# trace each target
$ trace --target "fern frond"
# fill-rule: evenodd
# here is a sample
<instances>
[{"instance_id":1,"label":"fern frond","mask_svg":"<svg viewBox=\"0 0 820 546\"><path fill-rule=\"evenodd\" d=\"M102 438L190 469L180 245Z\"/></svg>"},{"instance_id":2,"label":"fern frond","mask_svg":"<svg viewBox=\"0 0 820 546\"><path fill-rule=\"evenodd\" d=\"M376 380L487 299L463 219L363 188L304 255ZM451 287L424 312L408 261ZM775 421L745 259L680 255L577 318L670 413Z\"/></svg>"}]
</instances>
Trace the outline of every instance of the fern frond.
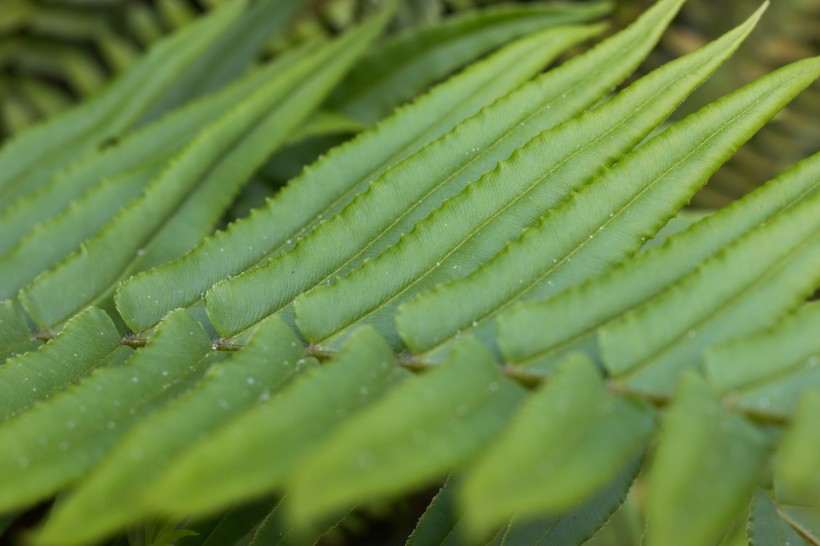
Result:
<instances>
[{"instance_id":1,"label":"fern frond","mask_svg":"<svg viewBox=\"0 0 820 546\"><path fill-rule=\"evenodd\" d=\"M318 50L277 78L254 90L250 96L206 128L167 165L159 176L148 184L140 197L127 205L103 229L57 266L41 274L20 293L20 300L35 322L43 326L51 326L64 320L83 306L103 296L124 273L147 261L180 254L209 231L240 185L245 182L276 146L284 141L290 128L302 121L318 104L330 88L385 26L391 12L389 6L360 28Z\"/></svg>"},{"instance_id":2,"label":"fern frond","mask_svg":"<svg viewBox=\"0 0 820 546\"><path fill-rule=\"evenodd\" d=\"M544 132L517 150L513 156L453 197L419 223L394 246L375 259L332 285L319 287L299 297L294 304L297 323L301 331L312 343L332 347L339 336L363 323L373 323L395 345L401 345L392 322L397 307L417 293L470 274L504 248L505 243L517 238L522 231L585 185L589 179L619 160L675 109L686 96L728 57L751 29L760 12L743 26L695 54L678 60L648 76L594 110ZM406 316L400 313L396 319L403 328Z\"/></svg>"},{"instance_id":3,"label":"fern frond","mask_svg":"<svg viewBox=\"0 0 820 546\"><path fill-rule=\"evenodd\" d=\"M332 217L392 165L414 154L425 145L448 131L461 120L474 114L486 103L499 98L542 69L544 65L568 47L596 33L596 28L570 27L550 31L519 41L437 87L411 105L401 109L369 131L361 134L351 142L334 150L307 169L262 208L201 243L190 253L172 264L133 278L122 285L117 293L117 303L126 321L135 331L154 325L168 310L183 305L190 305L202 297L202 293L219 281L238 274L270 255L276 255L289 248L325 218ZM140 303L147 293L166 304L155 310L146 310ZM176 294L182 284L182 294Z\"/></svg>"},{"instance_id":4,"label":"fern frond","mask_svg":"<svg viewBox=\"0 0 820 546\"><path fill-rule=\"evenodd\" d=\"M292 249L229 281L223 281L211 288L205 298L209 318L222 336L237 334L265 316L284 309L302 292L360 265L364 260L378 255L449 197L458 193L472 180L489 170L534 136L582 111L604 95L608 89L622 80L654 45L664 24L672 18L680 4L680 0L663 0L631 27L585 54L538 78L466 120L415 155L392 167L340 213L307 236Z\"/></svg>"},{"instance_id":5,"label":"fern frond","mask_svg":"<svg viewBox=\"0 0 820 546\"><path fill-rule=\"evenodd\" d=\"M499 346L506 361L517 366L516 373L532 375L548 374L567 353L581 350L597 361L600 357L596 334L597 330L622 314L648 300L692 272L705 260L713 256L734 240L761 224L789 211L795 204L816 192L820 184L820 154L814 154L748 196L674 236L664 246L643 253L600 276L542 302L524 303L501 315L498 322Z\"/></svg>"},{"instance_id":6,"label":"fern frond","mask_svg":"<svg viewBox=\"0 0 820 546\"><path fill-rule=\"evenodd\" d=\"M395 105L409 100L424 90L426 84L440 80L457 68L514 39L554 26L575 24L600 18L610 10L606 2L582 4L534 5L503 6L471 11L448 18L437 24L412 29L394 37L362 59L329 98L328 105L331 109L343 112L367 124L373 123L388 115Z\"/></svg>"},{"instance_id":7,"label":"fern frond","mask_svg":"<svg viewBox=\"0 0 820 546\"><path fill-rule=\"evenodd\" d=\"M433 351L465 330L475 331L491 344L494 338L492 318L516 301L541 299L602 272L633 254L682 207L732 153L781 108L820 74L820 61L808 60L791 65L764 77L693 114L649 141L580 190L471 275L421 294L401 307L396 320L403 339L414 352ZM482 298L470 298L473 293L482 293ZM617 343L628 344L622 336Z\"/></svg>"}]
</instances>

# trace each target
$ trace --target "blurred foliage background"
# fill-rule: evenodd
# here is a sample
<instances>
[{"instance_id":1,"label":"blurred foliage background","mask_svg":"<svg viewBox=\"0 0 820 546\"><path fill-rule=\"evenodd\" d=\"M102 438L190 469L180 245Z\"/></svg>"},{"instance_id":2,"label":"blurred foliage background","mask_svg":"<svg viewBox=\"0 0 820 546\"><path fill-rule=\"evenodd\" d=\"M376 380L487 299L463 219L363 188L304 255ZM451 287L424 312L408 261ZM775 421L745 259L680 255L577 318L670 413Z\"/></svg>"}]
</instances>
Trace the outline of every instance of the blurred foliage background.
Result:
<instances>
[{"instance_id":1,"label":"blurred foliage background","mask_svg":"<svg viewBox=\"0 0 820 546\"><path fill-rule=\"evenodd\" d=\"M156 40L227 0L0 0L0 141L94 93L118 72L125 68ZM816 150L820 137L820 85L815 84L753 139L717 173L710 184L693 200L694 207L719 208ZM677 112L678 118L765 73L798 59L820 54L820 0L774 0L760 26L735 56ZM696 48L737 24L759 5L759 0L689 0L659 47L641 69L642 73ZM285 46L317 34L335 34L365 13L371 0L308 0L285 38L270 43L266 54L273 55ZM393 33L408 27L433 23L456 12L504 2L496 0L404 0L399 17L393 23ZM613 29L621 28L651 4L653 0L614 0ZM313 158L296 154L288 158L292 172Z\"/></svg>"}]
</instances>

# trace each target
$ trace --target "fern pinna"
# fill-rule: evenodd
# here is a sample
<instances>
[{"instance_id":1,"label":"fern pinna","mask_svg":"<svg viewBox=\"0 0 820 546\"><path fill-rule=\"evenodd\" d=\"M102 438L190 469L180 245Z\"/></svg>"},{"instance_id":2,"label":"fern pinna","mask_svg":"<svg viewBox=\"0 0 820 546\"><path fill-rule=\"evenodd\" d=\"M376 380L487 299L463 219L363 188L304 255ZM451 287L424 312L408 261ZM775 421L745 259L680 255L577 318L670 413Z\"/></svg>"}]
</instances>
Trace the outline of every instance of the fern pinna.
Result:
<instances>
[{"instance_id":1,"label":"fern pinna","mask_svg":"<svg viewBox=\"0 0 820 546\"><path fill-rule=\"evenodd\" d=\"M0 470L0 533L33 545L138 544L303 544L359 541L362 533L416 545L620 544L679 545L820 543L820 365L820 307L811 299L820 285L820 153L810 156L724 209L702 212L681 210L731 155L820 75L820 59L811 57L779 68L673 123L668 116L732 56L765 14L765 5L712 42L622 86L660 39L684 0L661 0L628 26L602 39L608 5L537 3L476 9L396 33L390 22L416 8L385 0L337 35L281 42L286 25L265 26L265 13L297 13L302 6L289 0L236 0L219 7L161 41L97 96L11 139L0 151ZM427 501L414 530L395 523L385 538L361 522L416 497ZM271 181L284 159L300 154L317 159L281 188ZM244 218L234 214L242 201L256 204Z\"/></svg>"}]
</instances>

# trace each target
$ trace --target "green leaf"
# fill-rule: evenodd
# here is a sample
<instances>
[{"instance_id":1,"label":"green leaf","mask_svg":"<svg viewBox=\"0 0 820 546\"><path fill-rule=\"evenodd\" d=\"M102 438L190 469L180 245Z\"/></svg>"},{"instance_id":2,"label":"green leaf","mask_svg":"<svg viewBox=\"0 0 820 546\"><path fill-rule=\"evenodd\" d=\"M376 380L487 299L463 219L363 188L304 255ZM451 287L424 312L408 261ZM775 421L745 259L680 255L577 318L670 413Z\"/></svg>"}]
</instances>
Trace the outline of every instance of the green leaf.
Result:
<instances>
[{"instance_id":1,"label":"green leaf","mask_svg":"<svg viewBox=\"0 0 820 546\"><path fill-rule=\"evenodd\" d=\"M49 326L61 322L82 306L103 295L134 261L161 260L183 251L207 232L238 189L264 161L271 149L285 140L289 129L306 117L318 104L333 82L381 30L391 13L390 4L360 28L345 35L294 66L283 75L254 90L253 94L203 131L146 188L141 197L122 209L110 223L58 266L38 276L20 295L21 302L37 324ZM138 251L150 242L149 246L143 255ZM314 73L322 65L324 70Z\"/></svg>"},{"instance_id":2,"label":"green leaf","mask_svg":"<svg viewBox=\"0 0 820 546\"><path fill-rule=\"evenodd\" d=\"M304 359L303 347L289 327L276 318L261 324L243 349L210 368L202 381L176 401L130 430L107 456L55 510L40 534L42 542L50 544L86 544L155 512L155 505L145 497L146 488L172 464L175 457L195 443L236 418L261 399L268 399L296 375L312 363Z\"/></svg>"},{"instance_id":3,"label":"green leaf","mask_svg":"<svg viewBox=\"0 0 820 546\"><path fill-rule=\"evenodd\" d=\"M650 10L634 25L585 54L521 87L462 123L415 155L389 169L363 194L350 203L341 213L319 227L291 250L229 281L223 281L211 289L206 298L209 317L219 333L226 336L238 333L263 317L287 307L301 292L346 272L381 253L449 197L458 193L472 180L489 170L539 133L571 117L591 105L628 74L655 43L663 26L674 14L681 0L665 0Z\"/></svg>"},{"instance_id":4,"label":"green leaf","mask_svg":"<svg viewBox=\"0 0 820 546\"><path fill-rule=\"evenodd\" d=\"M529 520L514 520L504 532L501 546L579 546L591 538L623 503L632 484L641 466L642 458L638 457L625 466L607 486L568 512L558 515L537 518Z\"/></svg>"},{"instance_id":5,"label":"green leaf","mask_svg":"<svg viewBox=\"0 0 820 546\"><path fill-rule=\"evenodd\" d=\"M266 0L262 1L249 2L247 9L199 56L179 73L173 86L142 118L142 122L149 121L195 97L203 96L218 90L246 70L259 55L265 44L282 31L297 9L307 2L303 0Z\"/></svg>"},{"instance_id":6,"label":"green leaf","mask_svg":"<svg viewBox=\"0 0 820 546\"><path fill-rule=\"evenodd\" d=\"M389 40L371 53L347 76L328 101L329 106L368 124L373 123L390 113L395 106L414 97L428 85L447 76L457 68L516 38L553 26L584 22L604 15L611 9L607 3L502 6L470 11L450 17L437 24L413 28Z\"/></svg>"},{"instance_id":7,"label":"green leaf","mask_svg":"<svg viewBox=\"0 0 820 546\"><path fill-rule=\"evenodd\" d=\"M348 420L297 467L290 481L290 504L294 522L308 522L320 516L361 501L378 499L424 485L444 476L456 466L474 456L506 423L524 396L523 388L502 376L501 369L484 347L474 339L468 338L459 344L445 364L425 374L409 379L384 398Z\"/></svg>"},{"instance_id":8,"label":"green leaf","mask_svg":"<svg viewBox=\"0 0 820 546\"><path fill-rule=\"evenodd\" d=\"M768 327L781 315L798 306L820 284L820 192L815 192L785 215L781 215L754 230L705 263L677 284L602 329L598 335L605 366L623 388L662 396L669 393L683 370L702 363L702 350L713 344ZM663 313L662 323L656 322Z\"/></svg>"},{"instance_id":9,"label":"green leaf","mask_svg":"<svg viewBox=\"0 0 820 546\"><path fill-rule=\"evenodd\" d=\"M83 155L129 128L174 84L177 74L201 55L213 41L233 23L244 8L245 2L238 1L219 10L167 38L155 47L138 63L120 77L94 99L24 133L4 146L0 152L0 207L6 205L13 197L34 191L48 180L57 171L66 167Z\"/></svg>"},{"instance_id":10,"label":"green leaf","mask_svg":"<svg viewBox=\"0 0 820 546\"><path fill-rule=\"evenodd\" d=\"M351 142L333 150L289 184L262 208L206 240L181 259L165 267L134 277L119 288L117 295L118 307L132 329L139 330L152 326L166 311L179 306L188 305L201 298L202 293L218 281L240 273L268 255L274 255L288 248L324 218L335 214L391 165L411 155L489 102L505 94L543 68L544 64L571 45L596 33L597 29L585 27L571 27L552 31L520 40L437 87L411 105L401 109L371 130L361 134ZM149 293L154 300L165 302L155 311L140 304ZM259 294L250 297L258 307Z\"/></svg>"},{"instance_id":11,"label":"green leaf","mask_svg":"<svg viewBox=\"0 0 820 546\"><path fill-rule=\"evenodd\" d=\"M46 497L79 478L99 461L122 434L140 418L161 407L197 379L211 359L204 358L210 348L210 343L199 325L183 310L171 315L164 321L146 347L138 351L123 365L99 370L73 388L60 393L0 426L0 444L6 446L0 454L0 471L5 479L0 491L0 511L21 507Z\"/></svg>"},{"instance_id":12,"label":"green leaf","mask_svg":"<svg viewBox=\"0 0 820 546\"><path fill-rule=\"evenodd\" d=\"M401 337L414 352L433 351L469 328L489 344L495 340L493 318L517 301L542 299L605 270L633 254L679 210L733 152L820 73L820 61L809 60L794 64L772 73L701 109L652 139L586 185L560 206L552 210L501 252L470 275L420 294L400 308L397 318ZM479 292L482 298L471 297Z\"/></svg>"},{"instance_id":13,"label":"green leaf","mask_svg":"<svg viewBox=\"0 0 820 546\"><path fill-rule=\"evenodd\" d=\"M820 388L820 338L817 334L820 329L820 302L805 304L792 316L785 319L769 330L741 338L737 338L707 350L704 357L704 367L711 384L724 394L732 406L751 412L769 417L786 418L792 414L801 392L814 387Z\"/></svg>"},{"instance_id":14,"label":"green leaf","mask_svg":"<svg viewBox=\"0 0 820 546\"><path fill-rule=\"evenodd\" d=\"M0 288L0 297L13 297L40 273L54 266L116 216L118 211L139 196L150 181L161 172L161 163L149 163L108 179L105 183L89 191L69 205L65 210L38 224L0 258L0 275L5 281Z\"/></svg>"},{"instance_id":15,"label":"green leaf","mask_svg":"<svg viewBox=\"0 0 820 546\"><path fill-rule=\"evenodd\" d=\"M820 188L820 154L815 154L747 196L671 238L663 247L647 251L578 287L573 287L543 302L524 303L501 315L498 321L498 343L506 361L521 366L517 373L548 374L568 352L582 350L596 360L600 360L596 331L630 309L649 299L693 271L703 261L716 254L725 246L752 229L787 211L795 204Z\"/></svg>"},{"instance_id":16,"label":"green leaf","mask_svg":"<svg viewBox=\"0 0 820 546\"><path fill-rule=\"evenodd\" d=\"M588 179L620 159L660 123L733 52L751 30L762 12L758 12L741 27L695 53L672 62L636 83L596 109L544 132L516 151L510 159L501 163L422 220L394 246L343 279L331 285L318 287L297 299L294 306L299 329L312 343L332 347L344 333L362 322L373 324L395 345L400 345L393 318L397 307L416 293L469 274L504 248L505 243L518 237L525 228L584 186ZM411 331L402 314L396 319L401 327Z\"/></svg>"},{"instance_id":17,"label":"green leaf","mask_svg":"<svg viewBox=\"0 0 820 546\"><path fill-rule=\"evenodd\" d=\"M181 515L210 512L239 500L278 489L296 465L330 430L389 389L404 376L396 366L392 352L373 331L363 331L351 339L350 344L331 361L318 368L309 371L280 395L240 416L224 428L195 443L173 460L160 477L147 485L146 498L150 506Z\"/></svg>"},{"instance_id":18,"label":"green leaf","mask_svg":"<svg viewBox=\"0 0 820 546\"><path fill-rule=\"evenodd\" d=\"M782 496L801 500L807 503L811 503L820 510L820 459L817 455L820 451L820 422L817 417L820 413L820 390L816 389L806 391L799 400L793 424L786 433L781 443L776 466L776 474L778 485L782 490Z\"/></svg>"},{"instance_id":19,"label":"green leaf","mask_svg":"<svg viewBox=\"0 0 820 546\"><path fill-rule=\"evenodd\" d=\"M781 518L773 501L765 491L759 490L755 495L752 503L748 525L748 537L750 546L766 546L775 545L810 546L797 532L794 528Z\"/></svg>"},{"instance_id":20,"label":"green leaf","mask_svg":"<svg viewBox=\"0 0 820 546\"><path fill-rule=\"evenodd\" d=\"M516 516L527 520L543 513L564 513L609 483L624 465L644 447L653 428L653 414L645 404L607 393L599 372L590 361L580 355L566 360L552 379L527 400L506 429L470 469L463 484L462 497L464 508L473 529L477 531L486 531Z\"/></svg>"},{"instance_id":21,"label":"green leaf","mask_svg":"<svg viewBox=\"0 0 820 546\"><path fill-rule=\"evenodd\" d=\"M682 544L696 546L713 544L747 505L764 468L768 454L767 440L762 432L741 417L730 413L723 408L717 394L697 375L689 373L682 378L674 400L666 414L648 477L646 505L647 528L645 537L647 546L670 546Z\"/></svg>"},{"instance_id":22,"label":"green leaf","mask_svg":"<svg viewBox=\"0 0 820 546\"><path fill-rule=\"evenodd\" d=\"M181 151L190 140L191 135L195 135L269 80L286 71L316 49L315 43L283 55L219 92L185 106L139 130L128 133L121 141L88 154L63 171L58 172L45 184L36 190L16 200L0 212L0 253L4 253L17 244L19 240L37 224L63 211L71 201L79 198L91 188L101 186L103 180L122 175L127 172L146 168L149 164L165 162Z\"/></svg>"},{"instance_id":23,"label":"green leaf","mask_svg":"<svg viewBox=\"0 0 820 546\"><path fill-rule=\"evenodd\" d=\"M0 422L16 415L39 401L47 399L81 380L95 368L120 363L130 355L130 349L120 345L120 336L109 316L99 309L89 308L72 318L56 337L35 351L11 358L0 366Z\"/></svg>"}]
</instances>

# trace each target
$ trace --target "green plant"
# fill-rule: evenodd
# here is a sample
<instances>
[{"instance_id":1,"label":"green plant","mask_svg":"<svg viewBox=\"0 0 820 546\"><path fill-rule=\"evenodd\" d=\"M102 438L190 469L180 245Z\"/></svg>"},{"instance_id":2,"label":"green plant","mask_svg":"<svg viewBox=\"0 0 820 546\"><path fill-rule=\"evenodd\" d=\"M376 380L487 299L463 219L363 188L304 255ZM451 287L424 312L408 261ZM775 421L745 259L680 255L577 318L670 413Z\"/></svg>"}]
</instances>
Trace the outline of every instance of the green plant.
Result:
<instances>
[{"instance_id":1,"label":"green plant","mask_svg":"<svg viewBox=\"0 0 820 546\"><path fill-rule=\"evenodd\" d=\"M639 517L649 545L820 543L820 458L816 457L820 349L818 303L807 302L820 284L820 153L811 156L726 208L704 216L680 210L738 148L820 75L820 58L806 59L781 67L670 125L659 127L742 44L766 8L699 50L670 62L614 93L653 48L684 0L661 0L630 26L546 73L546 64L602 32L606 5L595 3L496 7L403 31L374 47L396 13L397 1L385 1L337 37L303 40L237 78L268 40L261 14L297 2L230 2L162 41L97 97L10 140L0 154L0 351L7 361L0 367L0 511L7 526L35 504L57 497L28 539L41 545L88 544L106 538L138 544L307 544L355 530L358 518L384 510L388 502L445 482L408 540L413 544L602 544L621 522ZM296 149L320 157L280 190L268 181L282 157ZM273 195L244 218L224 217L245 186ZM675 217L687 227L653 248L650 242ZM358 135L325 152L326 136L359 131ZM411 103L392 109L432 85Z\"/></svg>"}]
</instances>

